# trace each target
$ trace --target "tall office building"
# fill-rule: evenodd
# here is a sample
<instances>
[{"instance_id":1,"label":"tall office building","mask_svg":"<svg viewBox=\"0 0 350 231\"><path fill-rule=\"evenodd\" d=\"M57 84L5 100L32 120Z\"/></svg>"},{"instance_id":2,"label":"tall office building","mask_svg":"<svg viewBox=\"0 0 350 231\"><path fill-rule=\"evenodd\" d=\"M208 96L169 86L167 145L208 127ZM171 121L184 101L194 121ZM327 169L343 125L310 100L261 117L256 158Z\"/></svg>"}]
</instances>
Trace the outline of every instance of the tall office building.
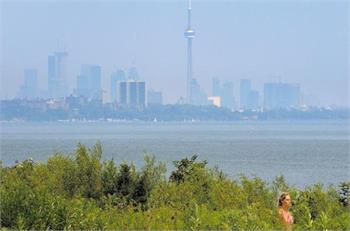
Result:
<instances>
[{"instance_id":1,"label":"tall office building","mask_svg":"<svg viewBox=\"0 0 350 231\"><path fill-rule=\"evenodd\" d=\"M102 100L101 78L101 67L96 65L82 65L80 74L77 78L77 85L76 94L80 96L83 96L89 99L95 99Z\"/></svg>"},{"instance_id":2,"label":"tall office building","mask_svg":"<svg viewBox=\"0 0 350 231\"><path fill-rule=\"evenodd\" d=\"M120 94L119 95L119 99L117 100L119 105L123 106L127 106L128 104L128 82L124 81L120 82L119 81L118 86Z\"/></svg>"},{"instance_id":3,"label":"tall office building","mask_svg":"<svg viewBox=\"0 0 350 231\"><path fill-rule=\"evenodd\" d=\"M234 107L234 96L233 83L229 81L225 81L222 87L221 96L221 106L224 107L231 109L235 108Z\"/></svg>"},{"instance_id":4,"label":"tall office building","mask_svg":"<svg viewBox=\"0 0 350 231\"><path fill-rule=\"evenodd\" d=\"M190 104L197 105L201 105L201 91L200 86L196 79L192 79L190 85L190 90L191 94L190 99Z\"/></svg>"},{"instance_id":5,"label":"tall office building","mask_svg":"<svg viewBox=\"0 0 350 231\"><path fill-rule=\"evenodd\" d=\"M67 81L67 59L68 53L66 52L54 52L54 53L48 56L48 85L49 97L54 98L58 98L65 97L68 93L66 81Z\"/></svg>"},{"instance_id":6,"label":"tall office building","mask_svg":"<svg viewBox=\"0 0 350 231\"><path fill-rule=\"evenodd\" d=\"M119 97L119 90L117 86L120 84L118 83L122 81L126 81L125 71L124 73L124 71L119 69L115 72L112 73L111 78L110 86L111 88L111 102L117 102L117 101Z\"/></svg>"},{"instance_id":7,"label":"tall office building","mask_svg":"<svg viewBox=\"0 0 350 231\"><path fill-rule=\"evenodd\" d=\"M24 71L24 82L20 89L18 93L18 97L20 98L33 99L37 97L38 97L38 86L37 81L38 83L37 70L35 69L27 69L25 70Z\"/></svg>"},{"instance_id":8,"label":"tall office building","mask_svg":"<svg viewBox=\"0 0 350 231\"><path fill-rule=\"evenodd\" d=\"M119 93L120 91L118 103L119 105L124 107L139 108L145 108L146 106L146 85L144 81L121 81L123 82L119 82Z\"/></svg>"},{"instance_id":9,"label":"tall office building","mask_svg":"<svg viewBox=\"0 0 350 231\"><path fill-rule=\"evenodd\" d=\"M295 108L300 106L300 85L298 84L282 83L265 83L264 86L264 109L269 110L275 109L290 108Z\"/></svg>"},{"instance_id":10,"label":"tall office building","mask_svg":"<svg viewBox=\"0 0 350 231\"><path fill-rule=\"evenodd\" d=\"M196 99L194 99L198 96L193 97L192 94L193 94L192 89L196 86L192 86L193 84L193 76L192 57L192 40L195 36L195 33L191 26L191 0L189 0L188 9L188 13L187 28L184 33L184 35L187 40L187 80L186 99L186 103L189 104L193 104Z\"/></svg>"},{"instance_id":11,"label":"tall office building","mask_svg":"<svg viewBox=\"0 0 350 231\"><path fill-rule=\"evenodd\" d=\"M218 78L213 78L212 81L212 95L215 96L220 96L221 94L221 90L220 79Z\"/></svg>"},{"instance_id":12,"label":"tall office building","mask_svg":"<svg viewBox=\"0 0 350 231\"><path fill-rule=\"evenodd\" d=\"M240 108L246 110L244 109L248 109L248 104L249 96L251 89L251 81L248 79L241 79L240 82Z\"/></svg>"},{"instance_id":13,"label":"tall office building","mask_svg":"<svg viewBox=\"0 0 350 231\"><path fill-rule=\"evenodd\" d=\"M255 90L252 89L251 84L251 80L247 79L241 79L240 82L240 109L247 110L257 110L259 107L259 92Z\"/></svg>"},{"instance_id":14,"label":"tall office building","mask_svg":"<svg viewBox=\"0 0 350 231\"><path fill-rule=\"evenodd\" d=\"M149 90L147 94L147 104L148 106L155 105L162 105L162 93L161 91L157 91Z\"/></svg>"},{"instance_id":15,"label":"tall office building","mask_svg":"<svg viewBox=\"0 0 350 231\"><path fill-rule=\"evenodd\" d=\"M199 84L195 78L192 78L191 85L190 83L191 99L191 104L194 105L208 105L209 103L208 98L206 93L201 89Z\"/></svg>"},{"instance_id":16,"label":"tall office building","mask_svg":"<svg viewBox=\"0 0 350 231\"><path fill-rule=\"evenodd\" d=\"M225 107L230 109L234 109L235 105L234 96L234 86L232 82L230 81L225 81L221 87L220 79L218 78L213 78L212 83L212 92L214 97L219 97L220 101L220 106Z\"/></svg>"}]
</instances>

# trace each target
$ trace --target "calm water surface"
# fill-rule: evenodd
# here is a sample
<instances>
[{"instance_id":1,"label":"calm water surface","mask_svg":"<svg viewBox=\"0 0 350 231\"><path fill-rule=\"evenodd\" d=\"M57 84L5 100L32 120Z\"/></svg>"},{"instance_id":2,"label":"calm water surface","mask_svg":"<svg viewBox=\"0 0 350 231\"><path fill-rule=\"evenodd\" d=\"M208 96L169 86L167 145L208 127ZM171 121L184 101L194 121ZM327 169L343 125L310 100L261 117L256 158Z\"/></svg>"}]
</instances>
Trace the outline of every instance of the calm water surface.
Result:
<instances>
[{"instance_id":1,"label":"calm water surface","mask_svg":"<svg viewBox=\"0 0 350 231\"><path fill-rule=\"evenodd\" d=\"M12 165L16 160L20 161L30 157L37 161L45 161L53 152L62 152L67 155L73 153L78 142L92 146L97 141L102 142L103 152L103 159L113 159L118 163L122 161L133 162L138 166L142 166L144 153L154 154L158 160L166 162L169 170L172 170L172 161L197 154L200 160L208 160L210 166L218 166L231 177L235 178L239 174L256 175L266 180L272 180L278 175L283 174L289 183L301 187L318 182L325 184L337 184L342 181L350 180L350 151L349 121L263 122L221 122L175 123L118 122L113 123L101 122L82 123L78 122L72 123L57 122L47 123L29 123L1 122L1 159L5 165Z\"/></svg>"}]
</instances>

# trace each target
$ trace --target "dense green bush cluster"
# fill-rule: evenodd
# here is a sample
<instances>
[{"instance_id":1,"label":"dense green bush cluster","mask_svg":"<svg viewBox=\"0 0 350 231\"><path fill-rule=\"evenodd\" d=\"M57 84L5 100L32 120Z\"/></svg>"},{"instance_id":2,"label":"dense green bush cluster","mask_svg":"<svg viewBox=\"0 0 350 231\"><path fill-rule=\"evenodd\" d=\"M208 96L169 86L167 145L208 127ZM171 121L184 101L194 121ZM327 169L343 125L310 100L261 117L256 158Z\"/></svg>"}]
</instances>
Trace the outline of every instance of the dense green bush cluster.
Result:
<instances>
[{"instance_id":1,"label":"dense green bush cluster","mask_svg":"<svg viewBox=\"0 0 350 231\"><path fill-rule=\"evenodd\" d=\"M114 161L101 162L102 148L98 143L90 149L79 144L74 156L55 154L44 164L27 160L12 167L0 167L1 183L0 189L1 201L1 227L12 229L53 229L57 230L68 229L179 229L228 229L232 230L281 229L277 216L277 198L281 191L290 191L294 204L291 210L295 220L294 230L350 230L349 207L350 183L343 183L336 187L325 188L320 185L310 186L303 190L288 186L282 177L277 177L273 183L267 183L258 178L249 178L242 176L237 180L230 179L217 169L208 168L205 161L201 162L195 157L174 162L175 168L167 180L165 163L156 163L154 157L146 156L143 168L138 171L133 164L121 163L117 166Z\"/></svg>"}]
</instances>

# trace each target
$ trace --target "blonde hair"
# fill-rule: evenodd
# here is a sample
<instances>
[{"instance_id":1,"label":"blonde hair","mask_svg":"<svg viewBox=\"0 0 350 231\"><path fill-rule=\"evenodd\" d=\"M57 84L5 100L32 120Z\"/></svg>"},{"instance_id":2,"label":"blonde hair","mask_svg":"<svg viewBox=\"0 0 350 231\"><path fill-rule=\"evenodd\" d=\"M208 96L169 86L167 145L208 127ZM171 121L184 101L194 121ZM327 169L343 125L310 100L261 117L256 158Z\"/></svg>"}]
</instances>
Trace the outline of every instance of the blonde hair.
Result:
<instances>
[{"instance_id":1,"label":"blonde hair","mask_svg":"<svg viewBox=\"0 0 350 231\"><path fill-rule=\"evenodd\" d=\"M286 197L291 195L287 192L282 192L282 193L279 198L278 201L278 206L281 207L282 205L283 199L284 201Z\"/></svg>"}]
</instances>

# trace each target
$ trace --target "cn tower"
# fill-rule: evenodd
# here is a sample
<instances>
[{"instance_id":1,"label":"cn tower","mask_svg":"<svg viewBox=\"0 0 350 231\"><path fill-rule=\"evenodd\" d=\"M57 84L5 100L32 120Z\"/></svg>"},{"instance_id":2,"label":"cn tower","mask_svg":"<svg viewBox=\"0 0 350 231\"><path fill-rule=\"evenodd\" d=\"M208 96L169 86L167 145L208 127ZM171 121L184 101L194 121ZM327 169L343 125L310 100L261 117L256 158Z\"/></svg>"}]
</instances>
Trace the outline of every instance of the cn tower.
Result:
<instances>
[{"instance_id":1,"label":"cn tower","mask_svg":"<svg viewBox=\"0 0 350 231\"><path fill-rule=\"evenodd\" d=\"M192 40L195 36L195 32L194 31L191 27L191 0L189 0L188 5L188 19L187 28L184 33L185 38L187 39L187 85L186 98L186 102L187 104L191 104L192 102L191 83L191 82L193 78L192 56Z\"/></svg>"}]
</instances>

